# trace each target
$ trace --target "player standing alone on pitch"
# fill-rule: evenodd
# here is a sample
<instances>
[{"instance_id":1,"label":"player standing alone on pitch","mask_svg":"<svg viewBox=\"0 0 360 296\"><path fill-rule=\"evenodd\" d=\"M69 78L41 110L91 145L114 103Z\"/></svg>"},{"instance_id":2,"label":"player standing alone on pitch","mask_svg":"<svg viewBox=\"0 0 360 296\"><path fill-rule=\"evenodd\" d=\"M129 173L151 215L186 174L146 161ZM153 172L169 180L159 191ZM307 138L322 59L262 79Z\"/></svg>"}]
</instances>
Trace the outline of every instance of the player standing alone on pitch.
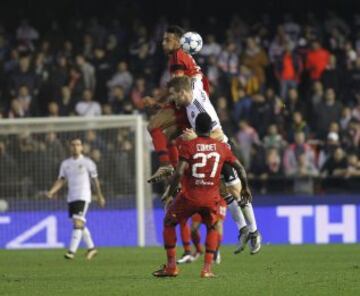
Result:
<instances>
[{"instance_id":1,"label":"player standing alone on pitch","mask_svg":"<svg viewBox=\"0 0 360 296\"><path fill-rule=\"evenodd\" d=\"M210 133L213 125L212 118L206 113L200 113L196 118L196 125L195 129L198 137L192 140L183 142L179 148L179 162L169 188L163 199L166 204L171 202L164 219L164 245L167 255L167 264L161 269L152 274L157 277L170 277L177 276L179 272L176 263L176 225L188 220L191 216L197 213L201 216L202 220L207 227L206 246L206 253L204 259L204 265L201 272L201 277L206 278L214 277L211 268L213 262L213 258L218 246L218 237L217 224L220 218L219 210L221 197L220 194L220 175L224 162L228 163L236 170L243 185L241 193L244 199L251 200L251 193L248 185L245 171L243 167L230 150L227 144L221 142L210 137ZM172 199L181 180L182 187L180 192L172 202Z\"/></svg>"},{"instance_id":2,"label":"player standing alone on pitch","mask_svg":"<svg viewBox=\"0 0 360 296\"><path fill-rule=\"evenodd\" d=\"M90 158L86 157L82 154L83 148L82 141L75 137L70 143L71 157L62 162L60 168L59 176L47 194L48 198L53 199L54 195L65 185L66 181L68 185L68 192L67 199L69 212L69 216L73 222L73 229L69 248L65 255L64 255L66 259L74 259L75 255L80 243L81 239L83 239L87 247L86 259L91 260L98 252L96 249L89 230L85 225L86 221L86 214L91 201L91 178L94 182L98 204L103 208L105 205L105 200L101 191L100 183L98 179L97 169L95 164Z\"/></svg>"}]
</instances>

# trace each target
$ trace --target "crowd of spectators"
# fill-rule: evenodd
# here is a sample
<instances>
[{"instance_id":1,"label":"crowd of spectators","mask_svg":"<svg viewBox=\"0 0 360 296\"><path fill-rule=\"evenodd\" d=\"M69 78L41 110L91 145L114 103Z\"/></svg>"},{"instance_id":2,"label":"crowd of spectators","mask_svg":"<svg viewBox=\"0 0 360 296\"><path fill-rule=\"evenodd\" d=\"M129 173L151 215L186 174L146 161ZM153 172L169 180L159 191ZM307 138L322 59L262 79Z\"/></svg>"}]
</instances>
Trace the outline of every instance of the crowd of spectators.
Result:
<instances>
[{"instance_id":1,"label":"crowd of spectators","mask_svg":"<svg viewBox=\"0 0 360 296\"><path fill-rule=\"evenodd\" d=\"M210 97L217 110L225 131L233 140L250 176L260 182L263 193L276 184L272 180L282 180L285 176L294 180L294 190L299 193L311 193L315 190L343 188L356 185L357 178L360 174L359 150L360 130L360 15L345 19L330 11L323 20L310 13L297 20L291 14L284 14L281 20L274 21L267 15L263 15L253 22L246 21L238 16L233 16L226 25L210 17L201 28L191 27L191 20L184 20L180 23L185 29L199 31L204 39L203 49L195 58L210 81ZM161 39L164 31L169 24L165 18L161 18L154 24L146 25L137 19L130 25L124 25L116 19L101 21L94 17L87 20L77 20L66 31L54 21L46 31L36 28L26 20L22 20L15 32L10 32L0 26L0 116L4 118L18 118L40 116L92 116L140 113L147 117L151 114L144 105L143 98L147 96L158 97L169 76L167 69L167 59L162 52ZM314 177L327 177L320 189L314 184ZM0 143L0 157L4 157L7 143ZM98 148L92 147L89 152L95 158L99 158Z\"/></svg>"}]
</instances>

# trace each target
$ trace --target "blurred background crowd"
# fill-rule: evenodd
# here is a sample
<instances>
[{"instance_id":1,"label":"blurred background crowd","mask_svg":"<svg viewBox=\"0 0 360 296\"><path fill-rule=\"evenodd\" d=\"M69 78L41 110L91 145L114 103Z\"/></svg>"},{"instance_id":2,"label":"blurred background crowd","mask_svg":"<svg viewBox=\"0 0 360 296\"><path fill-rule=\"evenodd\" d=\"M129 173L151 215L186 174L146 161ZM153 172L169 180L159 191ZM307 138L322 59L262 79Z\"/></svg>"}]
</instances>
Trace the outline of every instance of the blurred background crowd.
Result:
<instances>
[{"instance_id":1,"label":"blurred background crowd","mask_svg":"<svg viewBox=\"0 0 360 296\"><path fill-rule=\"evenodd\" d=\"M224 19L211 16L202 19L200 24L196 16L179 18L176 23L185 29L199 32L203 36L204 44L202 51L194 57L210 81L211 87L210 97L217 111L225 131L233 140L238 155L243 161L259 192L283 191L287 183L295 193L307 193L358 189L360 171L359 152L360 130L360 14L341 16L332 10L320 15L309 12L300 15L285 13L273 17L265 12L251 19L241 14ZM162 53L161 42L162 36L168 25L175 22L160 14L155 21L149 22L140 18L95 17L73 18L61 23L54 19L46 25L38 25L27 18L18 19L16 23L0 25L0 116L4 118L117 115L139 113L147 117L152 114L144 105L144 96L158 97L169 78L167 67L167 57ZM0 180L4 180L7 170L3 164L16 162L11 144L0 138ZM88 152L94 158L108 151L90 143ZM121 144L124 151L133 149L125 134ZM57 139L57 135L50 134L39 142L48 147L50 139ZM92 136L100 143L102 137L94 132ZM19 144L17 148L26 151L26 145ZM63 152L59 145L59 156L60 160L63 156Z\"/></svg>"}]
</instances>

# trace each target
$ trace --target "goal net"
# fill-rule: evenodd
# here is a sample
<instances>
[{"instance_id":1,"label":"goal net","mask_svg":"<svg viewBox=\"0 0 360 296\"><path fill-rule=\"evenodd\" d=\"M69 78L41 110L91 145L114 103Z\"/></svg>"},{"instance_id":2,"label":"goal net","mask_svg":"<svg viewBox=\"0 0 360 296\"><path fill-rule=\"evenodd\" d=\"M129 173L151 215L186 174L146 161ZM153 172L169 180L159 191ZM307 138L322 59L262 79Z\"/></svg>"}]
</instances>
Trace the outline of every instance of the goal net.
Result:
<instances>
[{"instance_id":1,"label":"goal net","mask_svg":"<svg viewBox=\"0 0 360 296\"><path fill-rule=\"evenodd\" d=\"M100 181L107 204L105 209L101 209L93 202L87 215L88 225L93 234L95 242L100 246L115 246L134 245L143 246L156 244L156 233L152 208L153 198L151 188L146 181L150 174L150 155L151 145L145 127L145 123L140 115L126 115L122 116L108 116L87 118L79 117L0 120L0 225L1 229L0 248L23 248L62 247L68 243L71 225L67 217L66 188L61 191L54 200L48 200L45 194L57 178L61 161L69 156L69 140L75 137L81 138L84 145L84 153L96 163Z\"/></svg>"}]
</instances>

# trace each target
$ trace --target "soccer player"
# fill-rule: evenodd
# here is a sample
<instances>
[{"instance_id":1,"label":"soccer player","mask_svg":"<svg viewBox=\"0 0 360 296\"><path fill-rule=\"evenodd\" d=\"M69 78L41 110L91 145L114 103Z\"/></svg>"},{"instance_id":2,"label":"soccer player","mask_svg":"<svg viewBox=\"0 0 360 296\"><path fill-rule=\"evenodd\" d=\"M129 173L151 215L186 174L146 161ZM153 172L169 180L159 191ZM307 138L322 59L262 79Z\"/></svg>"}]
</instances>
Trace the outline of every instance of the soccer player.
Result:
<instances>
[{"instance_id":1,"label":"soccer player","mask_svg":"<svg viewBox=\"0 0 360 296\"><path fill-rule=\"evenodd\" d=\"M150 181L157 178L169 176L173 173L176 163L178 155L176 147L168 140L181 134L182 131L189 126L186 114L184 108L176 108L174 104L170 102L168 96L165 95L167 102L164 103L159 111L150 118L148 130L152 138L153 144L159 158L160 166L149 180ZM182 50L180 43L180 39L184 32L179 26L170 26L163 35L162 45L164 52L169 58L169 70L171 77L186 76L199 81L207 94L209 90L208 81L191 55Z\"/></svg>"},{"instance_id":2,"label":"soccer player","mask_svg":"<svg viewBox=\"0 0 360 296\"><path fill-rule=\"evenodd\" d=\"M73 138L70 143L71 157L62 162L60 168L59 176L47 194L49 199L53 198L56 193L67 183L68 185L68 193L67 197L69 216L73 222L73 227L71 239L68 251L63 255L67 259L74 259L81 240L83 239L87 247L86 259L91 260L98 252L96 249L89 230L85 225L86 221L86 216L91 200L91 183L90 178L94 181L98 205L105 207L105 199L102 193L95 163L90 158L86 157L82 154L83 148L82 141L78 138Z\"/></svg>"},{"instance_id":3,"label":"soccer player","mask_svg":"<svg viewBox=\"0 0 360 296\"><path fill-rule=\"evenodd\" d=\"M255 254L259 252L261 247L261 236L257 229L257 225L252 205L250 202L243 202L241 194L241 183L235 171L228 164L224 164L222 172L228 193L224 198L227 203L233 219L237 225L239 230L239 242L235 254L242 252L247 242L249 239L250 253ZM185 76L173 78L168 84L169 91L170 95L174 100L177 106L181 107L185 107L188 119L192 128L195 129L195 119L197 115L202 112L207 112L212 119L212 124L211 137L225 143L228 143L228 138L223 132L218 116L206 93L196 80L192 80ZM190 139L197 136L192 129L188 129L184 131L185 138ZM244 216L238 206L237 202L238 200L244 213ZM248 226L246 220L248 221Z\"/></svg>"},{"instance_id":4,"label":"soccer player","mask_svg":"<svg viewBox=\"0 0 360 296\"><path fill-rule=\"evenodd\" d=\"M176 225L182 221L186 220L196 213L200 215L207 228L206 245L206 252L204 260L204 265L201 272L201 277L206 278L214 277L211 268L214 254L218 246L218 235L216 226L219 220L220 188L220 175L224 162L228 162L231 166L235 168L243 184L242 193L243 198L247 200L251 200L251 193L248 186L245 170L226 144L211 138L210 134L213 124L212 118L206 113L201 113L197 115L195 122L196 126L197 138L182 143L179 149L179 162L169 188L163 199L165 203L171 202L164 219L164 244L167 255L167 264L161 269L154 272L153 275L159 277L177 276L179 272L176 263L176 233L175 229ZM182 185L181 191L172 202L171 201L178 187L180 180Z\"/></svg>"},{"instance_id":5,"label":"soccer player","mask_svg":"<svg viewBox=\"0 0 360 296\"><path fill-rule=\"evenodd\" d=\"M175 104L169 100L168 94L165 94L166 103L161 104L160 110L151 117L149 122L148 129L152 139L155 150L157 152L160 163L160 167L158 169L149 180L150 182L157 179L171 175L173 172L178 160L178 151L172 140L181 134L184 129L190 127L185 110L184 108L176 108ZM169 58L168 62L169 70L171 77L186 76L199 81L203 88L208 94L209 90L208 81L191 55L182 50L180 43L180 37L184 34L184 30L178 26L169 26L164 34L162 42L163 51ZM179 259L179 263L184 263L191 259L190 229L187 223L180 224L180 231L184 249L184 253L183 258Z\"/></svg>"}]
</instances>

